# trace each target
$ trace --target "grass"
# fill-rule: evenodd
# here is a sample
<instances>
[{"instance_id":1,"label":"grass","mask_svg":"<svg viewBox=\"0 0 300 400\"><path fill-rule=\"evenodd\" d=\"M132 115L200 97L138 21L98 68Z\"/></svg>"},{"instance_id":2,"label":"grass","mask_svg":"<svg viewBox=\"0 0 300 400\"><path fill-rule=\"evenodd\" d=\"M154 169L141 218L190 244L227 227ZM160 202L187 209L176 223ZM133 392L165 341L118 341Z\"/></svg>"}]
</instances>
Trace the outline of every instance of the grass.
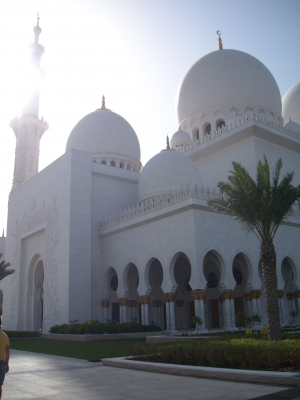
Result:
<instances>
[{"instance_id":1,"label":"grass","mask_svg":"<svg viewBox=\"0 0 300 400\"><path fill-rule=\"evenodd\" d=\"M10 341L10 345L11 349L26 351L45 354L61 356L82 359L94 362L99 361L103 358L121 357L124 356L123 351L124 348L130 345L146 343L145 337L141 339L132 339L116 340L98 341L84 342L64 341L41 339L24 339L20 340L16 339Z\"/></svg>"}]
</instances>

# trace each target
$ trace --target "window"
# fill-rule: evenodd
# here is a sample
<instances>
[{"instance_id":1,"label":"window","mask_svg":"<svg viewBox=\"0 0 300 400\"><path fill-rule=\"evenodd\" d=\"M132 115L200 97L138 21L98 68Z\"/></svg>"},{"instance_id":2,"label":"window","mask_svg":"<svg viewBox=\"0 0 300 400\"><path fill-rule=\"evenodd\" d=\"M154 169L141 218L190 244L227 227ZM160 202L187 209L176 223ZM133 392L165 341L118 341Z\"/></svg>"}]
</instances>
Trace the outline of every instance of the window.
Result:
<instances>
[{"instance_id":1,"label":"window","mask_svg":"<svg viewBox=\"0 0 300 400\"><path fill-rule=\"evenodd\" d=\"M112 291L116 291L118 287L118 279L117 275L115 275L111 278L110 283L110 287Z\"/></svg>"},{"instance_id":2,"label":"window","mask_svg":"<svg viewBox=\"0 0 300 400\"><path fill-rule=\"evenodd\" d=\"M131 170L131 165L129 163L127 166L127 170Z\"/></svg>"},{"instance_id":3,"label":"window","mask_svg":"<svg viewBox=\"0 0 300 400\"><path fill-rule=\"evenodd\" d=\"M211 124L207 123L205 125L204 123L203 130L203 134L205 135L210 134L211 130Z\"/></svg>"},{"instance_id":4,"label":"window","mask_svg":"<svg viewBox=\"0 0 300 400\"><path fill-rule=\"evenodd\" d=\"M233 275L237 285L242 284L242 274L240 270L236 268L234 268L233 271Z\"/></svg>"},{"instance_id":5,"label":"window","mask_svg":"<svg viewBox=\"0 0 300 400\"><path fill-rule=\"evenodd\" d=\"M103 160L102 159L101 164L106 165L107 164L105 160Z\"/></svg>"},{"instance_id":6,"label":"window","mask_svg":"<svg viewBox=\"0 0 300 400\"><path fill-rule=\"evenodd\" d=\"M111 161L110 165L114 167L116 166L116 165L115 161Z\"/></svg>"},{"instance_id":7,"label":"window","mask_svg":"<svg viewBox=\"0 0 300 400\"><path fill-rule=\"evenodd\" d=\"M223 120L219 120L218 122L217 120L216 129L220 129L218 128L222 129L223 127L224 125L225 127L225 122Z\"/></svg>"},{"instance_id":8,"label":"window","mask_svg":"<svg viewBox=\"0 0 300 400\"><path fill-rule=\"evenodd\" d=\"M218 281L216 276L213 272L211 273L210 273L207 279L207 288L213 288L217 287L218 283Z\"/></svg>"},{"instance_id":9,"label":"window","mask_svg":"<svg viewBox=\"0 0 300 400\"><path fill-rule=\"evenodd\" d=\"M123 169L124 169L124 165L122 161L119 165L120 168Z\"/></svg>"}]
</instances>

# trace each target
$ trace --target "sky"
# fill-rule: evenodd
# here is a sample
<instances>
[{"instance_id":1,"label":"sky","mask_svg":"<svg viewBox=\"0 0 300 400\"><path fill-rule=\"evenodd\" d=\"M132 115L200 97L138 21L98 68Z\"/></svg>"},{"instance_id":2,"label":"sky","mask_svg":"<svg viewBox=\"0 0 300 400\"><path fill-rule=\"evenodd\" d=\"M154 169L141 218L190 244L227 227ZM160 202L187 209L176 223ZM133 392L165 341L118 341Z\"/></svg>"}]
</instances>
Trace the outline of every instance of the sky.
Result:
<instances>
[{"instance_id":1,"label":"sky","mask_svg":"<svg viewBox=\"0 0 300 400\"><path fill-rule=\"evenodd\" d=\"M41 140L40 149L39 171L63 154L69 134L77 122L87 114L101 107L101 98L105 95L107 108L121 115L131 124L138 136L141 147L141 160L143 165L153 156L165 147L166 135L171 136L178 128L175 99L178 88L186 72L199 58L218 49L217 29L221 31L224 48L240 50L253 55L266 65L276 79L282 96L300 79L300 0L81 0L2 0L0 4L0 143L1 147L0 168L1 187L0 206L0 229L6 230L7 205L12 183L15 145L15 136L9 125L11 119L21 114L27 86L26 73L29 58L28 45L33 42L33 30L39 12L42 31L39 42L46 48L41 63L46 75L41 86L40 113L50 125Z\"/></svg>"}]
</instances>

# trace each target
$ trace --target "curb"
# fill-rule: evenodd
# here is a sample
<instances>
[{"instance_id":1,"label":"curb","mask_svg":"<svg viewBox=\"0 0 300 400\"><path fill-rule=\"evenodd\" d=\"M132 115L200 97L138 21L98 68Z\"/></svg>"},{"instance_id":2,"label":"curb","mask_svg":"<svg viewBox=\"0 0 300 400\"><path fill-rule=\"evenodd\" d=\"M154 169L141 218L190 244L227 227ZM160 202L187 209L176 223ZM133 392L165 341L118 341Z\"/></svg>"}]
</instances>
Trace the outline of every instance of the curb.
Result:
<instances>
[{"instance_id":1,"label":"curb","mask_svg":"<svg viewBox=\"0 0 300 400\"><path fill-rule=\"evenodd\" d=\"M102 359L102 365L107 366L152 372L194 377L210 379L215 379L233 381L246 382L281 385L286 386L300 386L300 373L278 372L267 371L245 370L221 368L205 367L201 367L171 364L155 363L139 361L135 361L123 357L119 358Z\"/></svg>"}]
</instances>

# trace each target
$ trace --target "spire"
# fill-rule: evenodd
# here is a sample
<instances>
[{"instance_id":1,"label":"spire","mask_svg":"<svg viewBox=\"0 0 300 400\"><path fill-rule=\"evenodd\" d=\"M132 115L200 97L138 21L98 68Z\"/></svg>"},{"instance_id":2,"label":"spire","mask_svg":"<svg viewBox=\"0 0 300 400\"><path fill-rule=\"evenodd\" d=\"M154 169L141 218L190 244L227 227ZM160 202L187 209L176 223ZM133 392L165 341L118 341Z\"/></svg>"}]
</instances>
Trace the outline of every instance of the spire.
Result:
<instances>
[{"instance_id":1,"label":"spire","mask_svg":"<svg viewBox=\"0 0 300 400\"><path fill-rule=\"evenodd\" d=\"M219 46L219 50L222 50L223 49L223 45L221 37L221 31L217 30L219 31L216 32L219 37L218 40Z\"/></svg>"},{"instance_id":2,"label":"spire","mask_svg":"<svg viewBox=\"0 0 300 400\"><path fill-rule=\"evenodd\" d=\"M103 94L102 99L102 105L101 109L105 109L104 110L106 109L105 102L105 97Z\"/></svg>"},{"instance_id":3,"label":"spire","mask_svg":"<svg viewBox=\"0 0 300 400\"><path fill-rule=\"evenodd\" d=\"M42 30L41 29L39 25L39 19L40 21L39 13L37 13L37 24L34 28L33 30L34 34L34 39L35 43L38 43L39 39L39 36Z\"/></svg>"},{"instance_id":4,"label":"spire","mask_svg":"<svg viewBox=\"0 0 300 400\"><path fill-rule=\"evenodd\" d=\"M168 150L172 149L170 147L169 138L167 134L166 143L166 149Z\"/></svg>"},{"instance_id":5,"label":"spire","mask_svg":"<svg viewBox=\"0 0 300 400\"><path fill-rule=\"evenodd\" d=\"M4 235L4 230L3 228L2 237L2 238L6 237Z\"/></svg>"}]
</instances>

